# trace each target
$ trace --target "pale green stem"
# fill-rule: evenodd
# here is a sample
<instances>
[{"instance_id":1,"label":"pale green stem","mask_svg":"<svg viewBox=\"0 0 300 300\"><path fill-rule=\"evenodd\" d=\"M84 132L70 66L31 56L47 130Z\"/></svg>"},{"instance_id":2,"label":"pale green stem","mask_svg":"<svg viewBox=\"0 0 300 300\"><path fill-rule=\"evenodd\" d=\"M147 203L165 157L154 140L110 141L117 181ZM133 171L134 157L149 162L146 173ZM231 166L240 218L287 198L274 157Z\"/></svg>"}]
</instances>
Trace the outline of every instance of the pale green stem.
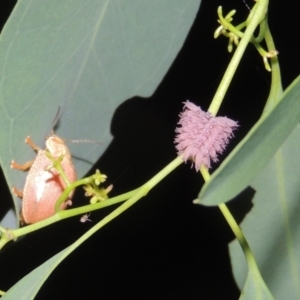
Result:
<instances>
[{"instance_id":1,"label":"pale green stem","mask_svg":"<svg viewBox=\"0 0 300 300\"><path fill-rule=\"evenodd\" d=\"M5 294L5 292L1 290L0 291L0 296L6 295Z\"/></svg>"},{"instance_id":2,"label":"pale green stem","mask_svg":"<svg viewBox=\"0 0 300 300\"><path fill-rule=\"evenodd\" d=\"M65 182L66 186L69 186L71 184L64 171L61 165L61 161L63 160L63 156L62 155L56 159L52 157L51 153L47 150L46 152L46 156L50 159L53 165L48 169L55 168L57 170L60 176L63 180Z\"/></svg>"},{"instance_id":3,"label":"pale green stem","mask_svg":"<svg viewBox=\"0 0 300 300\"><path fill-rule=\"evenodd\" d=\"M105 201L87 205L77 208L60 211L51 217L41 221L21 228L15 229L6 229L0 226L0 230L2 234L0 241L0 250L8 242L11 240L27 234L45 227L54 223L61 220L78 215L79 215L106 207L117 204L124 201L128 199L139 190L137 189L131 191L115 197L109 199Z\"/></svg>"},{"instance_id":4,"label":"pale green stem","mask_svg":"<svg viewBox=\"0 0 300 300\"><path fill-rule=\"evenodd\" d=\"M254 38L256 43L258 43L258 44L264 40L265 38L266 27L267 23L267 18L265 22L261 22L260 25L259 34L258 36Z\"/></svg>"},{"instance_id":5,"label":"pale green stem","mask_svg":"<svg viewBox=\"0 0 300 300\"><path fill-rule=\"evenodd\" d=\"M263 286L271 298L273 296L272 295L264 281L264 280L257 265L255 258L249 245L241 229L234 219L225 203L222 203L218 205L218 206L226 220L232 230L238 241L244 253L247 262L248 268L249 271L253 274L255 274L255 277L260 279L258 281L262 282L262 288Z\"/></svg>"},{"instance_id":6,"label":"pale green stem","mask_svg":"<svg viewBox=\"0 0 300 300\"><path fill-rule=\"evenodd\" d=\"M219 208L224 216L235 235L241 245L242 249L245 251L245 255L250 251L251 253L251 251L245 237L244 236L240 228L231 214L229 210L226 205L227 204L222 203L220 205L219 203ZM211 177L209 173L207 168L203 166L201 166L200 171L206 183L207 182L209 181Z\"/></svg>"},{"instance_id":7,"label":"pale green stem","mask_svg":"<svg viewBox=\"0 0 300 300\"><path fill-rule=\"evenodd\" d=\"M81 243L102 227L118 216L125 211L143 197L147 195L150 190L155 186L163 179L183 162L182 158L179 156L169 164L151 179L138 189L136 193L124 203L117 208L111 213L99 222L81 238L77 241L81 240L80 244Z\"/></svg>"},{"instance_id":8,"label":"pale green stem","mask_svg":"<svg viewBox=\"0 0 300 300\"><path fill-rule=\"evenodd\" d=\"M102 224L99 228L103 226L120 214L144 196L155 186L171 172L181 164L184 162L181 156L179 156L170 163L151 179L141 186L141 187L129 192L113 198L95 204L91 204L77 208L57 212L55 215L42 221L18 229L10 230L0 227L2 234L0 241L0 250L8 242L11 240L39 229L66 218L82 214L118 203L127 200L125 203L120 206L114 211L109 215L99 222Z\"/></svg>"},{"instance_id":9,"label":"pale green stem","mask_svg":"<svg viewBox=\"0 0 300 300\"><path fill-rule=\"evenodd\" d=\"M256 273L256 275L260 277L263 282L263 279L261 275L254 256L248 243L241 229L230 212L228 208L225 203L222 203L218 205L218 206L227 222L232 230L240 245L244 253L248 266L249 270L250 270ZM206 167L201 167L200 171L203 177L206 182L210 180L210 175Z\"/></svg>"},{"instance_id":10,"label":"pale green stem","mask_svg":"<svg viewBox=\"0 0 300 300\"><path fill-rule=\"evenodd\" d=\"M51 217L36 223L20 228L14 230L10 230L13 234L14 238L16 238L29 233L40 229L61 220L78 215L85 214L85 213L101 209L109 206L114 205L127 200L140 189L136 189L131 191L115 197L109 199L105 201L87 205L72 209L65 210L61 210Z\"/></svg>"},{"instance_id":11,"label":"pale green stem","mask_svg":"<svg viewBox=\"0 0 300 300\"><path fill-rule=\"evenodd\" d=\"M248 261L255 261L253 254L245 237L242 231L239 226L236 222L234 218L231 214L225 203L222 203L218 205L218 206L226 220L232 230L238 241L241 246L242 249L245 254L247 262Z\"/></svg>"},{"instance_id":12,"label":"pale green stem","mask_svg":"<svg viewBox=\"0 0 300 300\"><path fill-rule=\"evenodd\" d=\"M268 0L259 0L255 6L252 12L252 17L238 46L231 60L223 77L214 97L210 106L208 110L212 115L216 116L228 88L234 75L247 46L251 39L253 35L255 30L260 23L265 17L268 5Z\"/></svg>"},{"instance_id":13,"label":"pale green stem","mask_svg":"<svg viewBox=\"0 0 300 300\"><path fill-rule=\"evenodd\" d=\"M257 7L251 12L252 14L250 22L246 30L226 71L214 98L210 106L209 111L214 115L216 115L231 81L247 45L252 37L255 29L264 17L268 5L268 1L257 1ZM255 272L261 279L264 282L262 278L254 256L248 243L241 229L231 214L225 203L222 203L218 206L237 239L244 253L248 266L249 270ZM268 102L274 101L273 103L266 106L264 113L266 113L274 103L278 101L278 95L280 95L282 91L279 66L277 57L271 58L272 70L272 84ZM266 20L261 27L260 34L255 41L255 43L260 42L262 39L263 33L267 44L268 50L274 50L275 46ZM203 177L206 182L210 180L210 175L206 167L201 166L200 171Z\"/></svg>"},{"instance_id":14,"label":"pale green stem","mask_svg":"<svg viewBox=\"0 0 300 300\"><path fill-rule=\"evenodd\" d=\"M206 167L203 165L201 165L200 170L201 173L205 182L208 182L210 179L210 175L208 171L207 167Z\"/></svg>"},{"instance_id":15,"label":"pale green stem","mask_svg":"<svg viewBox=\"0 0 300 300\"><path fill-rule=\"evenodd\" d=\"M248 262L248 258L255 261L254 257L243 233L233 217L230 212L225 203L222 203L218 206L222 213L232 230L240 244L243 250ZM210 180L210 175L206 167L202 167L201 166L200 171L206 183Z\"/></svg>"},{"instance_id":16,"label":"pale green stem","mask_svg":"<svg viewBox=\"0 0 300 300\"><path fill-rule=\"evenodd\" d=\"M164 168L157 174L152 178L140 187L134 195L110 214L98 223L95 227L98 225L98 226L97 230L122 213L130 207L140 199L148 194L149 191L154 187L163 179L175 169L184 162L181 156L179 156L175 159ZM101 222L101 226L99 225Z\"/></svg>"},{"instance_id":17,"label":"pale green stem","mask_svg":"<svg viewBox=\"0 0 300 300\"><path fill-rule=\"evenodd\" d=\"M280 68L277 56L270 58L271 62L271 66L272 70L271 77L271 87L267 102L263 111L262 115L264 115L271 111L281 98L283 92L281 80L281 75ZM269 27L267 21L266 24L266 30L265 39L267 46L268 50L276 50L275 46Z\"/></svg>"},{"instance_id":18,"label":"pale green stem","mask_svg":"<svg viewBox=\"0 0 300 300\"><path fill-rule=\"evenodd\" d=\"M244 33L240 30L247 26L253 15L252 11L255 11L256 4L253 9L249 15L246 21L236 26L232 25L231 23L232 19L227 19L227 15L225 18L222 15L222 7L219 7L218 12L219 19L222 26L218 28L222 28L226 29L226 31L222 33L222 34L230 39L230 41L228 47L228 51L231 52L232 50L232 43L231 39L234 35L240 38L244 37ZM264 49L260 44L261 41L265 38L265 34L267 22L266 17L265 20L260 23L259 26L260 27L259 34L257 37L252 36L250 40L250 41L256 48L259 53L264 59L265 66L268 71L272 71L267 61L267 57L269 57L270 53L264 50ZM218 37L219 33L219 31L217 35L215 32L215 37Z\"/></svg>"},{"instance_id":19,"label":"pale green stem","mask_svg":"<svg viewBox=\"0 0 300 300\"><path fill-rule=\"evenodd\" d=\"M83 178L72 183L67 184L67 185L63 192L57 200L55 204L55 210L57 213L62 210L60 208L61 203L62 203L68 199L70 193L77 187L83 185L90 184L93 179L93 174L92 176L85 178ZM63 169L60 174L64 174Z\"/></svg>"}]
</instances>

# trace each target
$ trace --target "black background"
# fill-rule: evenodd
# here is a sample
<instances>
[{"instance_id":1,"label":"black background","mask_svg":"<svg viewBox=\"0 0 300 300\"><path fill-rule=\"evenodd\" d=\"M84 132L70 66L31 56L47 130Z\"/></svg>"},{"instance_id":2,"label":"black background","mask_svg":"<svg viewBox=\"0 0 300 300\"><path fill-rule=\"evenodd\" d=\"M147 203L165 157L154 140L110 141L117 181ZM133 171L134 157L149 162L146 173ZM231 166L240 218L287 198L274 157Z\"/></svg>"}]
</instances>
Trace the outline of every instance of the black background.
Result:
<instances>
[{"instance_id":1,"label":"black background","mask_svg":"<svg viewBox=\"0 0 300 300\"><path fill-rule=\"evenodd\" d=\"M187 164L181 166L133 207L94 235L59 265L46 282L39 293L36 299L120 299L124 298L143 299L238 299L240 293L232 276L227 244L235 238L217 207L193 206L192 201L196 197L204 180ZM143 99L136 97L128 100L117 108L110 129L115 138L96 166L108 176L108 183L114 184L113 196L138 187L176 157L173 141L174 131L183 102L187 99L207 109L232 55L227 52L227 40L223 36L214 41L213 33L217 26L217 7L222 4L225 13L234 8L238 11L234 24L244 20L249 11L242 0L203 0L200 10L184 46L165 78L151 98ZM114 209L108 208L91 214L92 222L80 223L78 218L69 219L31 234L17 242L6 245L0 255L0 290L7 290L29 272L72 243L98 221ZM250 44L236 74L219 113L239 121L240 127L230 145L227 153L242 139L260 115L269 91L270 75L264 68L261 57ZM284 88L299 74L299 21L296 16L299 12L299 1L278 1L272 0L269 9L269 23L279 55ZM249 190L230 202L229 207L239 222L252 207L251 201L254 191ZM13 6L14 1L0 1L1 20L4 24ZM75 206L84 205L86 201L79 190L74 199ZM9 191L2 177L2 197L9 197ZM248 0L248 5L252 6L252 1Z\"/></svg>"}]
</instances>

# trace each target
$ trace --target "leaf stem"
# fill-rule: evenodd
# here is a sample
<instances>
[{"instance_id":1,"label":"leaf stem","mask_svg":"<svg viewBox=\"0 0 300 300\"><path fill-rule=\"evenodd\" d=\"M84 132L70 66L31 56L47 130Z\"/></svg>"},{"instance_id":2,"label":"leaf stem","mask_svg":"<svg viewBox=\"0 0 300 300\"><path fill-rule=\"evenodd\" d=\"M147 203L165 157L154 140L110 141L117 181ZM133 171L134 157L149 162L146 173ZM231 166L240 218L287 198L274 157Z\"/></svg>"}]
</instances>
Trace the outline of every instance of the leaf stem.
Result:
<instances>
[{"instance_id":1,"label":"leaf stem","mask_svg":"<svg viewBox=\"0 0 300 300\"><path fill-rule=\"evenodd\" d=\"M268 98L264 109L262 115L266 114L272 110L282 97L283 92L281 80L281 75L279 63L278 58L277 56L270 58L272 71L271 76L271 86ZM267 46L268 50L276 49L275 44L268 25L268 22L266 22L266 26L265 39Z\"/></svg>"},{"instance_id":2,"label":"leaf stem","mask_svg":"<svg viewBox=\"0 0 300 300\"><path fill-rule=\"evenodd\" d=\"M251 272L261 283L262 281L262 285L266 291L270 296L272 299L272 296L269 290L262 277L251 249L241 229L230 212L228 208L225 203L222 203L218 205L218 206L223 215L230 227L238 241L244 253L247 263L249 272ZM210 175L207 169L208 168L202 167L200 171L203 177L206 182L210 180ZM199 201L193 201L196 205Z\"/></svg>"},{"instance_id":3,"label":"leaf stem","mask_svg":"<svg viewBox=\"0 0 300 300\"><path fill-rule=\"evenodd\" d=\"M0 227L2 233L0 241L0 251L6 243L21 236L49 225L64 219L96 210L119 203L125 201L127 201L119 207L101 221L101 226L97 230L126 210L141 198L147 195L148 192L170 173L180 165L183 163L182 157L178 156L157 174L139 188L133 190L118 196L109 199L102 202L87 205L77 208L59 211L53 216L44 220L18 229L10 230ZM86 184L87 178L75 182L75 186ZM70 191L68 186L65 192L68 195ZM74 188L71 183L72 189Z\"/></svg>"},{"instance_id":4,"label":"leaf stem","mask_svg":"<svg viewBox=\"0 0 300 300\"><path fill-rule=\"evenodd\" d=\"M273 299L273 297L262 276L256 262L255 258L251 249L241 229L230 212L228 208L225 203L222 203L218 205L218 206L226 220L232 230L238 241L244 253L247 262L248 268L248 274L251 273L253 277L255 277L257 282L260 282L260 285L264 288L265 292L269 295L269 299Z\"/></svg>"},{"instance_id":5,"label":"leaf stem","mask_svg":"<svg viewBox=\"0 0 300 300\"><path fill-rule=\"evenodd\" d=\"M147 195L150 190L176 168L183 163L181 156L179 156L175 159L165 167L157 174L139 188L135 190L133 194L129 199L100 221L85 234L72 245L75 245L76 243L80 244L98 230L111 221L129 208L138 201L138 200Z\"/></svg>"}]
</instances>

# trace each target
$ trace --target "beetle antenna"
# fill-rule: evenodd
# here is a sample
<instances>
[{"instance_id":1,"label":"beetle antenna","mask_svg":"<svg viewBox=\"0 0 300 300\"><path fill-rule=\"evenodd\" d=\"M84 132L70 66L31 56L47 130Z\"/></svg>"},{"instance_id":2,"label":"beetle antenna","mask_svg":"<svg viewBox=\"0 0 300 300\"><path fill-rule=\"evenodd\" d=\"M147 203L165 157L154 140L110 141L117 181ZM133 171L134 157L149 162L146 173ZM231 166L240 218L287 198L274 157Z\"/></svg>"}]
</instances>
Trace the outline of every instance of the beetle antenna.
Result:
<instances>
[{"instance_id":1,"label":"beetle antenna","mask_svg":"<svg viewBox=\"0 0 300 300\"><path fill-rule=\"evenodd\" d=\"M99 144L103 144L100 142L95 140L87 139L77 139L77 140L63 139L67 142L78 143L88 143Z\"/></svg>"},{"instance_id":2,"label":"beetle antenna","mask_svg":"<svg viewBox=\"0 0 300 300\"><path fill-rule=\"evenodd\" d=\"M54 134L54 129L58 123L59 121L60 106L58 106L58 109L56 114L52 122L52 129L51 134Z\"/></svg>"},{"instance_id":3,"label":"beetle antenna","mask_svg":"<svg viewBox=\"0 0 300 300\"><path fill-rule=\"evenodd\" d=\"M243 2L248 10L251 11L251 9L247 2L245 1L247 0L243 0Z\"/></svg>"}]
</instances>

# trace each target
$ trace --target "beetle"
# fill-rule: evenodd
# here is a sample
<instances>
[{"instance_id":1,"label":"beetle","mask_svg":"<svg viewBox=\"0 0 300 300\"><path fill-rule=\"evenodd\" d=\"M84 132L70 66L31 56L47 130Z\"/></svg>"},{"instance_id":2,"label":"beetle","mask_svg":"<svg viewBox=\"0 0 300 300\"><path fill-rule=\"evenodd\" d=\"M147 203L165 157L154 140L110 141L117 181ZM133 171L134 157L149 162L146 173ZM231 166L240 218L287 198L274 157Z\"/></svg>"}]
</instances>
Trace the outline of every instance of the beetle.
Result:
<instances>
[{"instance_id":1,"label":"beetle","mask_svg":"<svg viewBox=\"0 0 300 300\"><path fill-rule=\"evenodd\" d=\"M49 169L49 168L53 163L46 155L46 151L50 152L51 156L55 159L62 157L62 161L60 163L70 183L76 181L76 171L72 161L70 152L63 139L62 139L53 133L46 138L46 149L42 149L35 145L29 136L24 141L38 153L34 160L21 165L12 160L11 164L11 168L25 171L29 169L29 172L26 178L25 185L23 191L19 191L14 186L12 190L14 194L22 199L22 207L20 215L21 223L24 224L30 224L38 222L54 215L55 213L55 203L66 187L65 183L54 167ZM60 208L65 209L72 204L71 200L75 191L72 191L65 202L61 204Z\"/></svg>"}]
</instances>

